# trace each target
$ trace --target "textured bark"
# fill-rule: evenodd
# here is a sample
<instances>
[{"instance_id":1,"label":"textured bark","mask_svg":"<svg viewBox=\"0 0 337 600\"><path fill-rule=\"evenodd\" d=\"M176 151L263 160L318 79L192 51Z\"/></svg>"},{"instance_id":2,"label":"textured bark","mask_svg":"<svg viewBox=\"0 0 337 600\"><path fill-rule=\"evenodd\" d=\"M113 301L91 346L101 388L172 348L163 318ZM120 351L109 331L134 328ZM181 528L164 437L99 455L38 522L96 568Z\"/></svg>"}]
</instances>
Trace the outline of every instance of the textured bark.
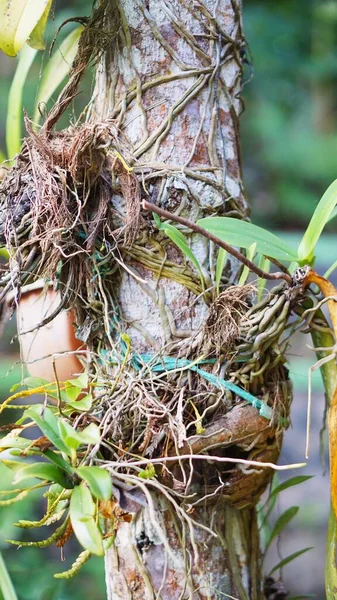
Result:
<instances>
[{"instance_id":1,"label":"textured bark","mask_svg":"<svg viewBox=\"0 0 337 600\"><path fill-rule=\"evenodd\" d=\"M106 27L115 30L118 24L118 34L105 53L98 68L94 98L94 119L101 121L113 120L118 130L125 161L133 167L147 199L193 220L209 215L222 214L245 218L248 212L241 179L238 125L244 44L240 18L241 4L239 0L116 0L107 7ZM106 575L109 600L160 598L164 600L232 598L257 600L263 597L261 579L255 508L236 510L222 501L194 507L193 520L208 528L190 528L187 520L183 526L175 508L161 495L152 495L153 505L138 512L131 523L122 522L117 532L115 545L106 554ZM131 272L124 271L116 293L123 317L127 321L133 349L138 352L179 351L200 329L208 310L197 275L173 245L167 246L167 258L181 265L180 277L176 277L165 264L161 270L151 262L151 242L139 239L126 251L125 258ZM197 235L190 235L191 246L202 267L206 288L214 287L216 250L211 243ZM228 281L235 282L240 266L231 260L226 271ZM119 212L123 211L120 195L113 200Z\"/></svg>"}]
</instances>

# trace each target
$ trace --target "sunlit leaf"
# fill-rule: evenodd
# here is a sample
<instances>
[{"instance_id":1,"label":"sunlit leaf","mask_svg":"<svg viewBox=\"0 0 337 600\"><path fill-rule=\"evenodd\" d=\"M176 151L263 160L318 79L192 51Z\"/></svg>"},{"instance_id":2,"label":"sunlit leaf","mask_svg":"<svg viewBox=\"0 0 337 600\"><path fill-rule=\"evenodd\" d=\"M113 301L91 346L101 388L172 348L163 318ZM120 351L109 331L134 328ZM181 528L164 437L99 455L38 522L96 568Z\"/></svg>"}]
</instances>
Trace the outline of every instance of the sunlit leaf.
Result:
<instances>
[{"instance_id":1,"label":"sunlit leaf","mask_svg":"<svg viewBox=\"0 0 337 600\"><path fill-rule=\"evenodd\" d=\"M104 552L101 533L94 519L96 510L90 491L83 483L78 486L75 486L70 501L70 517L72 526L77 539L84 548L94 554L102 556Z\"/></svg>"},{"instance_id":2,"label":"sunlit leaf","mask_svg":"<svg viewBox=\"0 0 337 600\"><path fill-rule=\"evenodd\" d=\"M20 151L22 140L22 125L23 111L22 96L23 90L28 73L37 51L25 45L20 54L19 59L15 74L9 91L7 112L6 119L6 142L8 159L12 160L16 154Z\"/></svg>"},{"instance_id":3,"label":"sunlit leaf","mask_svg":"<svg viewBox=\"0 0 337 600\"><path fill-rule=\"evenodd\" d=\"M329 220L334 209L337 203L337 180L335 180L329 187L324 194L316 208L308 226L299 245L298 252L298 261L305 262L312 256L323 229Z\"/></svg>"},{"instance_id":4,"label":"sunlit leaf","mask_svg":"<svg viewBox=\"0 0 337 600\"><path fill-rule=\"evenodd\" d=\"M38 43L39 48L43 47L42 41L43 29L45 27L49 11L51 7L51 0L0 0L0 49L10 56L14 56L20 51L22 47L32 34L32 44Z\"/></svg>"},{"instance_id":5,"label":"sunlit leaf","mask_svg":"<svg viewBox=\"0 0 337 600\"><path fill-rule=\"evenodd\" d=\"M293 506L288 509L278 518L270 535L270 537L266 544L266 550L270 545L273 540L280 534L293 517L298 513L299 507Z\"/></svg>"},{"instance_id":6,"label":"sunlit leaf","mask_svg":"<svg viewBox=\"0 0 337 600\"><path fill-rule=\"evenodd\" d=\"M37 24L31 33L28 39L28 44L33 48L37 50L43 50L45 47L44 38L44 34L46 27L49 14L52 4L52 0L48 0L46 7L42 15Z\"/></svg>"},{"instance_id":7,"label":"sunlit leaf","mask_svg":"<svg viewBox=\"0 0 337 600\"><path fill-rule=\"evenodd\" d=\"M83 466L76 469L76 473L83 479L87 482L90 488L91 492L95 497L106 501L110 499L112 495L112 483L111 476L109 472L96 466Z\"/></svg>"},{"instance_id":8,"label":"sunlit leaf","mask_svg":"<svg viewBox=\"0 0 337 600\"><path fill-rule=\"evenodd\" d=\"M63 80L69 72L77 52L79 39L84 27L79 26L70 33L55 51L52 57L47 64L43 71L36 101L36 108L33 119L36 125L39 123L41 116L39 109L39 103L47 104L47 103Z\"/></svg>"},{"instance_id":9,"label":"sunlit leaf","mask_svg":"<svg viewBox=\"0 0 337 600\"><path fill-rule=\"evenodd\" d=\"M206 217L198 221L197 224L222 240L234 246L241 247L248 249L253 243L256 243L256 252L283 261L289 261L297 260L297 253L296 249L292 247L277 236L266 230L251 223L228 217Z\"/></svg>"},{"instance_id":10,"label":"sunlit leaf","mask_svg":"<svg viewBox=\"0 0 337 600\"><path fill-rule=\"evenodd\" d=\"M313 548L314 547L307 547L292 554L285 558L275 565L271 571L270 570L269 576L270 576L276 571L280 569L286 565L287 564L291 562L299 556L305 553Z\"/></svg>"},{"instance_id":11,"label":"sunlit leaf","mask_svg":"<svg viewBox=\"0 0 337 600\"><path fill-rule=\"evenodd\" d=\"M89 411L92 405L93 398L91 393L89 393L79 400L77 400L73 401L73 402L63 398L66 403L77 411Z\"/></svg>"}]
</instances>

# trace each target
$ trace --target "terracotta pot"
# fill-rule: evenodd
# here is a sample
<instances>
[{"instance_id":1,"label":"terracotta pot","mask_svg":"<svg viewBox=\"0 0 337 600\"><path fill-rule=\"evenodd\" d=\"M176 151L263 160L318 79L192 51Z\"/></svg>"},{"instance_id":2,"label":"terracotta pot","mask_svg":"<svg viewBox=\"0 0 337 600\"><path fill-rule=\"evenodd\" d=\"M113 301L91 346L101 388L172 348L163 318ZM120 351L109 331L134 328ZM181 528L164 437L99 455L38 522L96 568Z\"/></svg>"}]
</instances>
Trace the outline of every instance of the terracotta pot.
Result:
<instances>
[{"instance_id":1,"label":"terracotta pot","mask_svg":"<svg viewBox=\"0 0 337 600\"><path fill-rule=\"evenodd\" d=\"M32 329L36 326L55 310L60 302L60 294L52 289L45 286L43 280L22 288L22 295L17 310L17 322L22 360L26 365L30 375L43 378L49 381L55 381L55 374L53 366L53 357L57 376L59 381L70 379L83 371L83 367L75 353L69 355L64 353L84 349L83 343L76 339L73 324L73 312L69 310L63 310L48 324L34 331L23 333ZM55 356L62 352L63 356Z\"/></svg>"}]
</instances>

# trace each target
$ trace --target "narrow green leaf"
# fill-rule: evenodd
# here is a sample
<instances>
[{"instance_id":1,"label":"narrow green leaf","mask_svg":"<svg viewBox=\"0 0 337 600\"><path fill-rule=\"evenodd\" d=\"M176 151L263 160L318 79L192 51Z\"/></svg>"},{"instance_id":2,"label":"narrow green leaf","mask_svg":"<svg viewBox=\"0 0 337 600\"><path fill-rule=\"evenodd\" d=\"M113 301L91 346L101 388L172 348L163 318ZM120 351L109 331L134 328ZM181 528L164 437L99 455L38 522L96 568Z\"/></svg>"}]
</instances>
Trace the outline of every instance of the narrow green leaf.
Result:
<instances>
[{"instance_id":1,"label":"narrow green leaf","mask_svg":"<svg viewBox=\"0 0 337 600\"><path fill-rule=\"evenodd\" d=\"M277 537L290 521L297 513L299 509L296 505L286 510L277 520L271 533L269 540L267 541L265 551L267 550L273 540Z\"/></svg>"},{"instance_id":2,"label":"narrow green leaf","mask_svg":"<svg viewBox=\"0 0 337 600\"><path fill-rule=\"evenodd\" d=\"M220 292L220 285L221 279L226 262L227 256L227 252L223 248L219 248L216 266L215 280L217 293L218 295Z\"/></svg>"},{"instance_id":3,"label":"narrow green leaf","mask_svg":"<svg viewBox=\"0 0 337 600\"><path fill-rule=\"evenodd\" d=\"M300 484L312 478L314 476L306 475L299 475L301 476L296 476L289 479L283 482L273 489L270 494L269 498L270 498L277 495L282 491L289 488Z\"/></svg>"},{"instance_id":4,"label":"narrow green leaf","mask_svg":"<svg viewBox=\"0 0 337 600\"><path fill-rule=\"evenodd\" d=\"M23 113L22 98L23 90L28 73L37 51L25 45L20 54L19 59L15 74L9 91L8 104L6 119L6 142L8 159L12 160L20 150L22 141L22 123Z\"/></svg>"},{"instance_id":5,"label":"narrow green leaf","mask_svg":"<svg viewBox=\"0 0 337 600\"><path fill-rule=\"evenodd\" d=\"M262 297L264 289L265 289L266 285L266 279L265 279L261 277L258 278L257 287L257 297L258 301L260 301ZM258 264L259 268L268 273L269 273L271 264L269 260L261 254L260 259Z\"/></svg>"},{"instance_id":6,"label":"narrow green leaf","mask_svg":"<svg viewBox=\"0 0 337 600\"><path fill-rule=\"evenodd\" d=\"M328 269L324 274L323 277L327 279L329 279L330 275L336 270L337 266L337 259Z\"/></svg>"},{"instance_id":7,"label":"narrow green leaf","mask_svg":"<svg viewBox=\"0 0 337 600\"><path fill-rule=\"evenodd\" d=\"M87 550L94 554L102 556L104 552L101 533L95 521L95 506L90 491L83 483L78 486L75 486L70 501L70 517L73 529L76 536L81 545Z\"/></svg>"},{"instance_id":8,"label":"narrow green leaf","mask_svg":"<svg viewBox=\"0 0 337 600\"><path fill-rule=\"evenodd\" d=\"M63 487L68 489L72 487L68 479L66 478L64 473L59 468L52 464L44 463L36 463L32 464L26 465L14 473L13 483L17 483L29 478L36 478L48 481L52 481L58 483Z\"/></svg>"},{"instance_id":9,"label":"narrow green leaf","mask_svg":"<svg viewBox=\"0 0 337 600\"><path fill-rule=\"evenodd\" d=\"M207 217L200 220L196 223L222 240L234 246L242 247L247 249L254 243L256 243L256 252L283 261L289 261L297 260L297 253L296 249L292 247L277 236L266 230L251 223L228 217Z\"/></svg>"},{"instance_id":10,"label":"narrow green leaf","mask_svg":"<svg viewBox=\"0 0 337 600\"><path fill-rule=\"evenodd\" d=\"M69 72L77 52L79 39L83 30L83 26L79 26L70 33L55 52L43 71L42 77L36 103L36 108L33 119L36 125L39 123L41 116L39 109L39 103L47 104L49 100L63 80Z\"/></svg>"},{"instance_id":11,"label":"narrow green leaf","mask_svg":"<svg viewBox=\"0 0 337 600\"><path fill-rule=\"evenodd\" d=\"M326 224L329 220L334 209L337 203L337 180L335 180L326 191L322 197L315 210L298 248L298 260L302 262L308 261L309 257L314 254L315 247L320 237L322 231Z\"/></svg>"},{"instance_id":12,"label":"narrow green leaf","mask_svg":"<svg viewBox=\"0 0 337 600\"><path fill-rule=\"evenodd\" d=\"M18 600L16 594L15 590L8 572L6 566L6 565L1 553L0 554L0 589L2 593L3 600Z\"/></svg>"},{"instance_id":13,"label":"narrow green leaf","mask_svg":"<svg viewBox=\"0 0 337 600\"><path fill-rule=\"evenodd\" d=\"M113 493L112 488L112 483L111 476L107 470L94 466L83 466L76 469L76 473L83 479L87 482L90 488L91 492L95 497L106 501L110 499Z\"/></svg>"},{"instance_id":14,"label":"narrow green leaf","mask_svg":"<svg viewBox=\"0 0 337 600\"><path fill-rule=\"evenodd\" d=\"M166 222L162 223L159 218L159 226L156 218L156 223L159 229L164 231L165 233L177 247L181 250L185 257L189 259L198 271L202 284L203 282L203 276L199 261L194 254L189 246L187 241L183 233L174 226Z\"/></svg>"},{"instance_id":15,"label":"narrow green leaf","mask_svg":"<svg viewBox=\"0 0 337 600\"><path fill-rule=\"evenodd\" d=\"M270 576L276 571L280 569L301 555L312 549L314 547L308 547L301 550L297 551L285 558L275 565L271 571L270 570L269 576Z\"/></svg>"},{"instance_id":16,"label":"narrow green leaf","mask_svg":"<svg viewBox=\"0 0 337 600\"><path fill-rule=\"evenodd\" d=\"M244 266L238 284L239 286L243 286L246 282L249 275L249 268L246 266ZM252 262L256 252L256 243L252 243L247 250L246 257Z\"/></svg>"}]
</instances>

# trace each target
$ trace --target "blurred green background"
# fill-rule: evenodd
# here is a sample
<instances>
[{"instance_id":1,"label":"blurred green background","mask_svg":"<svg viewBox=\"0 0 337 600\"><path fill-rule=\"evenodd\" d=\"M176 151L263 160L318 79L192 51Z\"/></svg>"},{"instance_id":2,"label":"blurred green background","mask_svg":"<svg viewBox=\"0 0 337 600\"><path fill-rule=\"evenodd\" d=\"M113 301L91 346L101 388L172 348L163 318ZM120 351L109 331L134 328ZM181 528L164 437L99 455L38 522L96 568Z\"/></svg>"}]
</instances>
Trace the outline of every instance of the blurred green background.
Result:
<instances>
[{"instance_id":1,"label":"blurred green background","mask_svg":"<svg viewBox=\"0 0 337 600\"><path fill-rule=\"evenodd\" d=\"M245 111L241 120L245 187L252 206L252 215L254 222L299 239L320 197L337 175L337 0L244 0L244 28L251 52L252 66L247 65L245 75L248 81L253 70L254 75L244 88ZM314 593L318 599L324 598L324 540L329 500L326 482L320 478L318 424L313 434L312 455L308 472L317 474L312 484L282 497L280 511L295 502L301 505L301 515L283 539L285 555L308 545L315 545L315 550L301 558L285 571L285 581L292 594ZM2 549L20 600L78 600L93 597L98 600L105 599L103 565L101 559L92 559L83 569L80 576L68 582L58 582L51 575L68 567L80 549L74 545L66 554L67 562L61 565L57 549L16 549L5 544ZM294 429L288 433L281 461L303 461L304 442L300 436L304 434L308 366L314 362L313 352L302 360L305 345L303 341L292 348L290 364L295 386L293 418ZM18 358L17 344L8 344L15 332L15 323L10 322L0 340L0 400L5 398L11 385L20 379L20 366L12 366ZM16 67L16 60L0 55L0 148L5 150L5 120L9 87ZM67 2L58 0L55 4L53 18L49 25L48 36L50 42L62 21L71 17L89 14L91 2L86 0ZM323 273L337 257L336 221L332 221L318 247L318 270ZM24 101L28 114L32 114L42 69L48 58L47 52L42 52L34 63L25 86ZM0 509L1 538L25 538L25 532L12 526L18 519L18 506ZM20 518L37 519L43 514L40 501L29 500L19 504ZM72 109L74 120L86 104L91 94L91 79L88 75ZM314 383L317 394L314 409L314 421L321 421L324 405L318 372ZM0 470L0 489L5 489L9 477L3 466ZM278 560L276 548L269 561L271 568ZM67 26L57 39L59 44L71 28Z\"/></svg>"}]
</instances>

